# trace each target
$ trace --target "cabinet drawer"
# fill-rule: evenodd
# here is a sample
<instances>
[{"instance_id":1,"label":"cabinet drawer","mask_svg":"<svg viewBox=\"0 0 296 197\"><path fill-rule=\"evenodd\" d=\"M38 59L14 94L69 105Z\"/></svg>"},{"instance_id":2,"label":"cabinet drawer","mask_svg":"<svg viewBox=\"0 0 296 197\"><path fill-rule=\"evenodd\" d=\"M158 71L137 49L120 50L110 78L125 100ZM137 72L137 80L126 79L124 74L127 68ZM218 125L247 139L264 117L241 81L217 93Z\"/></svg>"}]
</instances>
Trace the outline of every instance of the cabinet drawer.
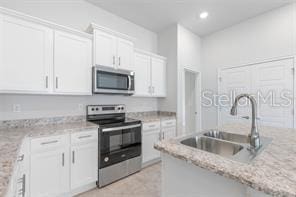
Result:
<instances>
[{"instance_id":1,"label":"cabinet drawer","mask_svg":"<svg viewBox=\"0 0 296 197\"><path fill-rule=\"evenodd\" d=\"M144 132L147 131L151 130L160 129L160 122L158 121L156 122L144 123L143 126L143 130Z\"/></svg>"},{"instance_id":2,"label":"cabinet drawer","mask_svg":"<svg viewBox=\"0 0 296 197\"><path fill-rule=\"evenodd\" d=\"M71 143L72 145L79 144L83 144L91 142L97 142L98 140L98 130L90 130L92 131L87 131L79 132L71 134Z\"/></svg>"},{"instance_id":3,"label":"cabinet drawer","mask_svg":"<svg viewBox=\"0 0 296 197\"><path fill-rule=\"evenodd\" d=\"M53 136L40 138L33 138L31 141L31 152L41 152L45 150L52 149L62 148L67 146L68 145L69 137L68 135L61 135L57 136Z\"/></svg>"},{"instance_id":4,"label":"cabinet drawer","mask_svg":"<svg viewBox=\"0 0 296 197\"><path fill-rule=\"evenodd\" d=\"M165 120L161 121L161 126L164 127L172 127L176 126L176 120L174 119L170 120Z\"/></svg>"}]
</instances>

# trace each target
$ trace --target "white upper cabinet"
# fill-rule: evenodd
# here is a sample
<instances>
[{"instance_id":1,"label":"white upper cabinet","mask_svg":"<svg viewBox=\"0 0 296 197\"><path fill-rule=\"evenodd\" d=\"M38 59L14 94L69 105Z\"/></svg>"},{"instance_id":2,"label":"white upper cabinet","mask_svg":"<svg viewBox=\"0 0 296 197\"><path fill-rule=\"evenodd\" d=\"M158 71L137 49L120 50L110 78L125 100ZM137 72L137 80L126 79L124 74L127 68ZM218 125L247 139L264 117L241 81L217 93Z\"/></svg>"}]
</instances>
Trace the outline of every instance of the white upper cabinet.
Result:
<instances>
[{"instance_id":1,"label":"white upper cabinet","mask_svg":"<svg viewBox=\"0 0 296 197\"><path fill-rule=\"evenodd\" d=\"M53 62L53 32L51 29L34 23L4 15L0 15L0 92L33 93L44 93L50 90L50 77L49 79L50 72Z\"/></svg>"},{"instance_id":2,"label":"white upper cabinet","mask_svg":"<svg viewBox=\"0 0 296 197\"><path fill-rule=\"evenodd\" d=\"M114 67L115 66L117 57L116 56L116 37L112 35L99 30L95 30L94 33L94 63L97 65L101 65L110 67Z\"/></svg>"},{"instance_id":3,"label":"white upper cabinet","mask_svg":"<svg viewBox=\"0 0 296 197\"><path fill-rule=\"evenodd\" d=\"M150 91L151 81L151 57L147 55L136 53L135 54L135 65L133 69L135 73L135 95L138 96L149 96L151 95Z\"/></svg>"},{"instance_id":4,"label":"white upper cabinet","mask_svg":"<svg viewBox=\"0 0 296 197\"><path fill-rule=\"evenodd\" d=\"M152 95L160 97L162 97L166 96L166 61L160 58L158 58L152 57L151 64L151 86Z\"/></svg>"},{"instance_id":5,"label":"white upper cabinet","mask_svg":"<svg viewBox=\"0 0 296 197\"><path fill-rule=\"evenodd\" d=\"M129 41L124 39L118 38L117 41L117 48L118 64L118 68L123 69L132 70L134 62L134 50L133 43Z\"/></svg>"},{"instance_id":6,"label":"white upper cabinet","mask_svg":"<svg viewBox=\"0 0 296 197\"><path fill-rule=\"evenodd\" d=\"M94 35L94 49L93 53L94 59L94 64L97 65L111 67L117 69L121 69L130 70L133 68L134 60L134 45L130 38L123 34L92 24L90 28Z\"/></svg>"},{"instance_id":7,"label":"white upper cabinet","mask_svg":"<svg viewBox=\"0 0 296 197\"><path fill-rule=\"evenodd\" d=\"M159 56L143 52L139 50L135 53L135 62L133 67L132 70L135 71L135 96L140 96L161 97L165 97L166 95L166 61L164 57Z\"/></svg>"},{"instance_id":8,"label":"white upper cabinet","mask_svg":"<svg viewBox=\"0 0 296 197\"><path fill-rule=\"evenodd\" d=\"M90 39L59 31L55 31L54 58L54 91L58 93L67 94L82 94L91 95L91 71L92 65L91 61L92 44Z\"/></svg>"}]
</instances>

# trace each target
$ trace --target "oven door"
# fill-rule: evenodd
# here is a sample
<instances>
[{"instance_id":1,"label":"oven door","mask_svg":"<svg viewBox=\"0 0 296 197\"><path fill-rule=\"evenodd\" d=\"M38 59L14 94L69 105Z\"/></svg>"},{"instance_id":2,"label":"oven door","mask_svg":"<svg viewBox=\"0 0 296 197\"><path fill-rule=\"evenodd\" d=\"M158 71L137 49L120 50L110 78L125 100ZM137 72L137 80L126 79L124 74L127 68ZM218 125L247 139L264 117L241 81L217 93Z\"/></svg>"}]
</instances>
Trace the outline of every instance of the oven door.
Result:
<instances>
[{"instance_id":1,"label":"oven door","mask_svg":"<svg viewBox=\"0 0 296 197\"><path fill-rule=\"evenodd\" d=\"M134 72L125 70L116 69L100 66L96 66L93 70L93 89L94 93L125 94L133 94L134 92Z\"/></svg>"},{"instance_id":2,"label":"oven door","mask_svg":"<svg viewBox=\"0 0 296 197\"><path fill-rule=\"evenodd\" d=\"M106 128L101 128L100 131L99 156L99 169L133 158L141 155L141 134L142 124L134 124L120 127Z\"/></svg>"}]
</instances>

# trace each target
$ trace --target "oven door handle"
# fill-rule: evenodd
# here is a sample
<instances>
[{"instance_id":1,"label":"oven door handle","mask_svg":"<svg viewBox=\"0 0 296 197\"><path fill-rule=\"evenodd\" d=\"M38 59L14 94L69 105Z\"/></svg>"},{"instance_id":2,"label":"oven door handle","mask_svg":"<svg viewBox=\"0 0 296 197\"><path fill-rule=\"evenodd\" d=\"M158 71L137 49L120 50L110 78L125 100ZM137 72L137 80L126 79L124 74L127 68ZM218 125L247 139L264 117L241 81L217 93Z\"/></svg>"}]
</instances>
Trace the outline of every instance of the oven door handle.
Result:
<instances>
[{"instance_id":1,"label":"oven door handle","mask_svg":"<svg viewBox=\"0 0 296 197\"><path fill-rule=\"evenodd\" d=\"M141 124L135 124L137 125L132 125L119 127L109 128L102 129L102 132L108 132L115 131L119 130L128 129L134 128L141 127Z\"/></svg>"}]
</instances>

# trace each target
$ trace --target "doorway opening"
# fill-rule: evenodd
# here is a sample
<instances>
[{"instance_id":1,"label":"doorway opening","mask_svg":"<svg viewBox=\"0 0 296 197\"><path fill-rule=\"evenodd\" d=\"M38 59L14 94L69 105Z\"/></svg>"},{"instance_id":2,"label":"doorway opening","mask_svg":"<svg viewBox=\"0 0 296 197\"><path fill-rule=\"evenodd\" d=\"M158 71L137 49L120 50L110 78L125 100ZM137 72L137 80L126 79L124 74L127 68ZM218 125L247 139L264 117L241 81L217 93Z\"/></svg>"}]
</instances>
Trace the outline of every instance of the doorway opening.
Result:
<instances>
[{"instance_id":1,"label":"doorway opening","mask_svg":"<svg viewBox=\"0 0 296 197\"><path fill-rule=\"evenodd\" d=\"M184 70L185 74L185 82L184 107L184 118L185 128L186 134L200 132L201 126L201 95L200 73L186 69Z\"/></svg>"}]
</instances>

